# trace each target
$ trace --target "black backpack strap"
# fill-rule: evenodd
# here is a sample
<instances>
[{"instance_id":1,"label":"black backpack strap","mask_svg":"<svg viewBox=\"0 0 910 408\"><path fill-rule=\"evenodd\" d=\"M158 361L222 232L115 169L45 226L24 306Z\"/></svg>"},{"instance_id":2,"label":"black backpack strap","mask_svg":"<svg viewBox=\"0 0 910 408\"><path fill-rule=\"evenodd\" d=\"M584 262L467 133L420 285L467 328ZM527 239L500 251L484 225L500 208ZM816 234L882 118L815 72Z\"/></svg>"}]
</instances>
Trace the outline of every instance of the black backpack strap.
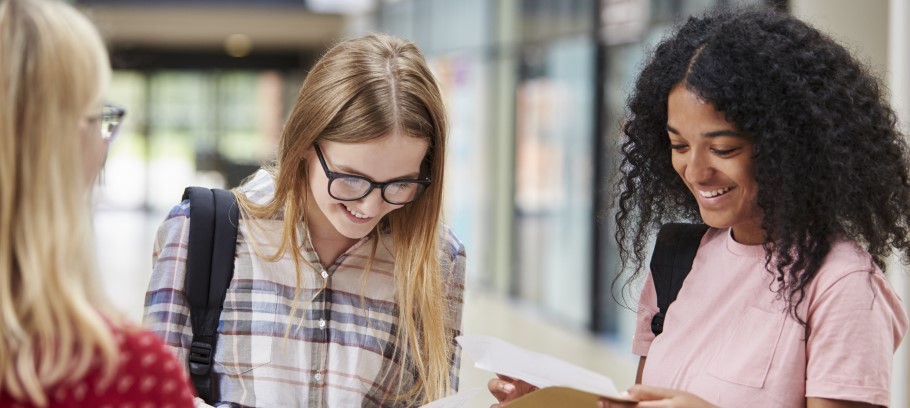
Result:
<instances>
[{"instance_id":1,"label":"black backpack strap","mask_svg":"<svg viewBox=\"0 0 910 408\"><path fill-rule=\"evenodd\" d=\"M185 296L190 308L193 338L188 360L189 371L195 388L199 397L211 404L214 398L211 371L217 338L217 330L226 292L233 274L235 250L239 217L239 212L234 195L230 191L200 187L187 187L182 198L190 200L190 223L185 286Z\"/></svg>"},{"instance_id":2,"label":"black backpack strap","mask_svg":"<svg viewBox=\"0 0 910 408\"><path fill-rule=\"evenodd\" d=\"M652 318L651 327L652 331L656 336L662 333L664 320L667 311L671 303L675 300L692 265L702 238L709 227L703 224L668 223L662 226L659 232L655 244L655 248L650 263L651 272L657 295L658 313Z\"/></svg>"}]
</instances>

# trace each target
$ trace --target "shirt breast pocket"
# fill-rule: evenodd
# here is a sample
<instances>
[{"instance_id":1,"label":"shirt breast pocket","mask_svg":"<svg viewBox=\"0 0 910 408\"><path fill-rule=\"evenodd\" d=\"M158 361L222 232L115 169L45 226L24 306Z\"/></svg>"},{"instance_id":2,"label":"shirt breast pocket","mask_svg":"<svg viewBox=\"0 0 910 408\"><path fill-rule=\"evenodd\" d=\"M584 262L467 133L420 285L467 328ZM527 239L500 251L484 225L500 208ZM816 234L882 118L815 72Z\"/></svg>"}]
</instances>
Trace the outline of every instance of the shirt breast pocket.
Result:
<instances>
[{"instance_id":1,"label":"shirt breast pocket","mask_svg":"<svg viewBox=\"0 0 910 408\"><path fill-rule=\"evenodd\" d=\"M772 312L749 306L723 342L721 347L714 356L708 366L707 373L711 376L732 383L755 388L763 387L782 333L787 314L783 312Z\"/></svg>"},{"instance_id":2,"label":"shirt breast pocket","mask_svg":"<svg viewBox=\"0 0 910 408\"><path fill-rule=\"evenodd\" d=\"M284 334L277 332L281 330L276 323L279 299L277 294L272 292L229 289L226 295L219 330L219 336L215 359L215 363L221 366L226 374L239 375L270 363L272 359L273 338Z\"/></svg>"}]
</instances>

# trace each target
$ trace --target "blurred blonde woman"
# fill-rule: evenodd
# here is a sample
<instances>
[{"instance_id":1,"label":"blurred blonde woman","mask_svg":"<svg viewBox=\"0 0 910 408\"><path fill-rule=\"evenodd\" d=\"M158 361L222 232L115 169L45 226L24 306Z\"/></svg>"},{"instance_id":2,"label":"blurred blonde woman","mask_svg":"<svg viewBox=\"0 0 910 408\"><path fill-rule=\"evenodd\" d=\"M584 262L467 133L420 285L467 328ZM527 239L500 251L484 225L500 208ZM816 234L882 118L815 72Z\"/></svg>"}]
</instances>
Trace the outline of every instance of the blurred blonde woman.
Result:
<instances>
[{"instance_id":1,"label":"blurred blonde woman","mask_svg":"<svg viewBox=\"0 0 910 408\"><path fill-rule=\"evenodd\" d=\"M73 8L61 2L34 0L1 0L0 5L0 217L0 324L4 328L0 341L0 406L36 407L103 406L107 404L124 404L181 407L193 406L191 390L180 366L153 333L134 328L112 315L97 286L89 198L89 192L102 164L108 144L113 138L123 110L103 104L102 97L110 76L107 53L95 28Z\"/></svg>"},{"instance_id":2,"label":"blurred blonde woman","mask_svg":"<svg viewBox=\"0 0 910 408\"><path fill-rule=\"evenodd\" d=\"M444 396L457 389L458 351L453 338L460 333L465 257L463 246L441 222L447 127L440 91L422 55L412 43L384 35L375 34L338 43L317 62L305 80L282 135L274 167L257 172L235 191L241 211L234 272L221 315L212 377L219 392L210 403L249 406L415 406ZM160 228L156 242L154 271L146 301L147 321L185 361L192 339L189 309L183 295L190 205L185 201L173 209Z\"/></svg>"}]
</instances>

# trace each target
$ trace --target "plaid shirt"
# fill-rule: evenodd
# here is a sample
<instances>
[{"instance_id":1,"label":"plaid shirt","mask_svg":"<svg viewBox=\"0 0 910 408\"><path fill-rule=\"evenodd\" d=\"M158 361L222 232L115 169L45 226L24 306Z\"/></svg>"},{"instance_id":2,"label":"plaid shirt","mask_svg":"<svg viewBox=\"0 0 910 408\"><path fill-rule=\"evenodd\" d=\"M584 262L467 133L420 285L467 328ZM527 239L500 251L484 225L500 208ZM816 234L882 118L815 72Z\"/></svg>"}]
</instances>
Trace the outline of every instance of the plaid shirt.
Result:
<instances>
[{"instance_id":1,"label":"plaid shirt","mask_svg":"<svg viewBox=\"0 0 910 408\"><path fill-rule=\"evenodd\" d=\"M324 270L311 244L306 242L301 252L306 262L302 266L298 308L290 319L295 289L294 263L288 253L276 262L263 261L252 249L254 244L264 255L274 251L282 233L282 220L258 220L253 225L241 220L239 225L234 274L223 305L213 369L215 389L220 401L214 406L305 407L403 406L408 404L389 402L395 391L397 365L395 336L398 320L398 310L394 297L392 242L387 234L380 235L371 272L364 273L373 245L371 236L361 239ZM183 293L190 221L188 200L172 210L159 229L154 250L154 267L145 303L145 324L173 348L178 358L185 362L192 340L190 313ZM442 271L446 297L453 318L447 324L456 337L460 332L464 284L465 255L463 246L447 227L443 227ZM267 172L261 171L241 189L255 202L264 202L272 196L275 184ZM453 386L457 388L460 349L456 346L450 371ZM289 322L292 326L287 339L285 335Z\"/></svg>"}]
</instances>

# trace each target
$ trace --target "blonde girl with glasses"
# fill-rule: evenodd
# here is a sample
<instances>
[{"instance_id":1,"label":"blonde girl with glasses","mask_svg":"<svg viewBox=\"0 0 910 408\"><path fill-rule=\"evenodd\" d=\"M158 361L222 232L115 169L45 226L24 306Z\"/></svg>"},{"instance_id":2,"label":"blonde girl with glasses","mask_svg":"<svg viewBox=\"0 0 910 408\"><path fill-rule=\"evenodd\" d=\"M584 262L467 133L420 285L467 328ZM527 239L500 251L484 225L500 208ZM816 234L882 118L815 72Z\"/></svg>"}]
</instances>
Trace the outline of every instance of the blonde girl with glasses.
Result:
<instances>
[{"instance_id":1,"label":"blonde girl with glasses","mask_svg":"<svg viewBox=\"0 0 910 408\"><path fill-rule=\"evenodd\" d=\"M234 273L224 300L212 371L216 392L212 405L341 407L364 406L416 406L450 394L457 388L459 356L454 337L460 333L465 257L463 246L441 222L447 127L440 90L422 55L412 43L376 33L340 43L329 50L308 73L281 137L275 165L253 175L234 192L241 210ZM151 326L185 362L192 342L190 312L184 295L190 204L185 201L173 209L160 228L156 241L154 270L146 300L146 318Z\"/></svg>"},{"instance_id":2,"label":"blonde girl with glasses","mask_svg":"<svg viewBox=\"0 0 910 408\"><path fill-rule=\"evenodd\" d=\"M156 406L192 407L192 392L181 367L156 335L132 326L115 316L97 287L89 193L102 165L108 143L114 138L123 109L103 106L102 98L110 76L107 53L95 28L71 6L61 2L37 0L0 0L0 193L0 327L0 407Z\"/></svg>"}]
</instances>

